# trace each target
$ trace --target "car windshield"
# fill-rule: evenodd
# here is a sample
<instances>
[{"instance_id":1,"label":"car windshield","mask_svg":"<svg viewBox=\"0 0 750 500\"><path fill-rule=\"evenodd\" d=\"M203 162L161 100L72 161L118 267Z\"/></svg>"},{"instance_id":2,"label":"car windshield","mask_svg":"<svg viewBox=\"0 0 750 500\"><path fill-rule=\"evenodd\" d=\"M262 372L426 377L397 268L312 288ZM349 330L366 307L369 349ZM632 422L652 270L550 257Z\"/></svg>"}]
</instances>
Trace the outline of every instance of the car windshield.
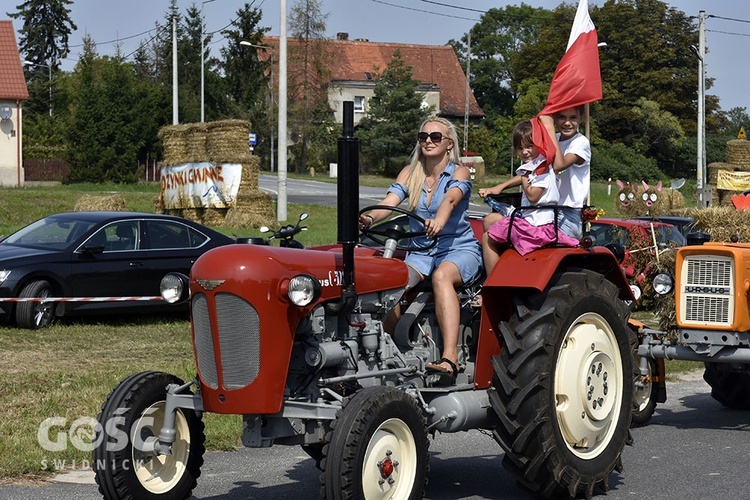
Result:
<instances>
[{"instance_id":1,"label":"car windshield","mask_svg":"<svg viewBox=\"0 0 750 500\"><path fill-rule=\"evenodd\" d=\"M630 231L628 228L612 224L604 223L597 223L593 222L591 225L590 235L595 238L596 244L601 245L612 242L616 242L621 244L626 248L630 248L632 244ZM686 238L673 226L669 225L655 225L654 230L657 246L662 249L664 248L685 246L686 242ZM633 228L643 228L642 234L645 236L648 226L633 226Z\"/></svg>"},{"instance_id":2,"label":"car windshield","mask_svg":"<svg viewBox=\"0 0 750 500\"><path fill-rule=\"evenodd\" d=\"M26 247L61 250L67 247L71 244L81 235L90 229L94 224L93 222L85 221L62 220L57 218L46 218L35 222L12 234L0 243L4 245L13 245Z\"/></svg>"}]
</instances>

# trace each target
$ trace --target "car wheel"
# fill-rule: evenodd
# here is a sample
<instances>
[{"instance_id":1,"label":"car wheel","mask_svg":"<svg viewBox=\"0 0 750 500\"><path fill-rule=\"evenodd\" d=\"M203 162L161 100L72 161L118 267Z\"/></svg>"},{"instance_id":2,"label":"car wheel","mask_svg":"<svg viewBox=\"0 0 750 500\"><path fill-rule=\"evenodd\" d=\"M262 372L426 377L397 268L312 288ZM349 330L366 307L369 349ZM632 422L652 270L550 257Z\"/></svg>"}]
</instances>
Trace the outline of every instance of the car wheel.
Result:
<instances>
[{"instance_id":1,"label":"car wheel","mask_svg":"<svg viewBox=\"0 0 750 500\"><path fill-rule=\"evenodd\" d=\"M39 329L47 327L51 323L55 308L55 304L51 302L30 302L19 302L16 308L16 322L19 327L30 329ZM41 280L31 282L24 287L19 295L20 298L46 298L51 296L52 292L52 288L48 281Z\"/></svg>"}]
</instances>

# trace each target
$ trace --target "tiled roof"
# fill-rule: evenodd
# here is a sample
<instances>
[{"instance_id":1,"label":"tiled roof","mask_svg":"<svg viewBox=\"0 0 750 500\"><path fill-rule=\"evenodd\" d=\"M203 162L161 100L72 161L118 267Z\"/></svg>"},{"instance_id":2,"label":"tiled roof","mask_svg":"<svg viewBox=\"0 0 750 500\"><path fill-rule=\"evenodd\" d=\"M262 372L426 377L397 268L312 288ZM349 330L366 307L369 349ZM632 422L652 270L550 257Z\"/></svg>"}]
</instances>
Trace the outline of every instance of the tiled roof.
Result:
<instances>
[{"instance_id":1,"label":"tiled roof","mask_svg":"<svg viewBox=\"0 0 750 500\"><path fill-rule=\"evenodd\" d=\"M453 48L449 45L440 46L388 43L379 43L357 40L326 40L334 54L332 67L328 68L330 72L332 81L369 82L367 72L371 75L384 70L390 62L395 51L399 50L405 64L412 67L413 78L424 84L433 84L439 88L441 108L438 114L459 117L464 117L466 97L466 77ZM472 92L469 92L469 115L475 118L484 116ZM263 39L263 44L274 47L277 54L279 38L270 36ZM298 43L296 38L288 37L287 45Z\"/></svg>"},{"instance_id":2,"label":"tiled roof","mask_svg":"<svg viewBox=\"0 0 750 500\"><path fill-rule=\"evenodd\" d=\"M11 100L27 100L29 96L26 84L19 52L12 23L10 20L0 20L0 99Z\"/></svg>"}]
</instances>

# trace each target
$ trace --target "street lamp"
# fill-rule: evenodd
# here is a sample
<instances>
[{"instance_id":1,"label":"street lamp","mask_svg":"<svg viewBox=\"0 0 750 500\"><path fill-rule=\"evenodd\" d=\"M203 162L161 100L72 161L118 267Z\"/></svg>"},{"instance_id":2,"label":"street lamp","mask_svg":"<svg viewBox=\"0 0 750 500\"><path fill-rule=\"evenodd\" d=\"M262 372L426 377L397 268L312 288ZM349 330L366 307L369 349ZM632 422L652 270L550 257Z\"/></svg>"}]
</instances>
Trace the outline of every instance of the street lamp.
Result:
<instances>
[{"instance_id":1,"label":"street lamp","mask_svg":"<svg viewBox=\"0 0 750 500\"><path fill-rule=\"evenodd\" d=\"M204 105L204 57L204 34L205 26L203 15L203 7L206 3L210 3L216 0L205 0L201 3L201 7L199 15L201 26L200 34L201 42L201 110L201 123L205 122Z\"/></svg>"},{"instance_id":2,"label":"street lamp","mask_svg":"<svg viewBox=\"0 0 750 500\"><path fill-rule=\"evenodd\" d=\"M49 83L48 81L49 89L49 116L52 117L53 115L53 111L52 88L52 65L50 64L35 63L24 59L23 64L29 66L44 67L48 68L49 74Z\"/></svg>"},{"instance_id":3,"label":"street lamp","mask_svg":"<svg viewBox=\"0 0 750 500\"><path fill-rule=\"evenodd\" d=\"M252 47L270 51L270 62L271 66L270 73L270 79L269 88L271 96L271 114L275 104L275 100L273 92L274 76L274 66L273 47L253 44L247 41L240 41L240 45ZM271 125L270 138L270 171L274 173L274 129Z\"/></svg>"}]
</instances>

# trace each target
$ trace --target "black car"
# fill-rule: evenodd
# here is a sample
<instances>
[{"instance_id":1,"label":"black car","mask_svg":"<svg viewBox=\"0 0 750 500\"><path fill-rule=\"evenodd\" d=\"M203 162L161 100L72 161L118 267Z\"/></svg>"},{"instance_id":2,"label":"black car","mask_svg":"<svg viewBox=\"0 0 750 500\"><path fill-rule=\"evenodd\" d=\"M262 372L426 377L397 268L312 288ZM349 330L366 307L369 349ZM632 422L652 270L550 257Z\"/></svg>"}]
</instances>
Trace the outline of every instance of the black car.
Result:
<instances>
[{"instance_id":1,"label":"black car","mask_svg":"<svg viewBox=\"0 0 750 500\"><path fill-rule=\"evenodd\" d=\"M43 218L8 236L0 242L0 320L15 320L18 326L35 329L47 326L53 317L88 312L114 312L129 308L145 308L153 310L165 304L156 300L113 300L125 297L158 297L160 279L168 272L176 271L188 274L192 264L204 252L218 246L234 243L234 239L189 220L166 215L129 212L99 211L62 213ZM85 298L98 297L100 301L7 301L3 298Z\"/></svg>"}]
</instances>

